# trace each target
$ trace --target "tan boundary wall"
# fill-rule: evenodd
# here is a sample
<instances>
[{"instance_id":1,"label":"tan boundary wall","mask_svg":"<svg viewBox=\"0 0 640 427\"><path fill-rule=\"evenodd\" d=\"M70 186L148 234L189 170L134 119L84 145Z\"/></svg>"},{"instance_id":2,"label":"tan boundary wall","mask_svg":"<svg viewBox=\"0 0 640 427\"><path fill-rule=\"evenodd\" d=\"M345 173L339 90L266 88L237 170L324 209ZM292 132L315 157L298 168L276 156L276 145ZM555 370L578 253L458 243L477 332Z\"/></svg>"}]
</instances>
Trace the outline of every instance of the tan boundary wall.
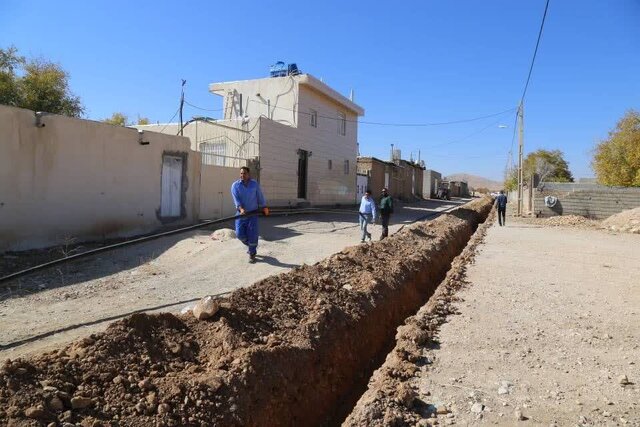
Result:
<instances>
[{"instance_id":1,"label":"tan boundary wall","mask_svg":"<svg viewBox=\"0 0 640 427\"><path fill-rule=\"evenodd\" d=\"M235 168L218 166L202 165L200 187L200 218L205 219L216 219L230 216L235 214L235 206L233 202L230 189L233 182L239 179L239 168Z\"/></svg>"},{"instance_id":2,"label":"tan boundary wall","mask_svg":"<svg viewBox=\"0 0 640 427\"><path fill-rule=\"evenodd\" d=\"M71 240L83 241L130 236L153 231L166 224L176 225L191 223L199 218L200 200L199 190L201 161L200 154L189 149L189 139L180 137L150 132L144 132L143 139L148 145L140 145L138 130L103 123L54 115L43 115L44 127L36 127L34 111L4 106L0 106L0 251L29 249L67 243ZM182 156L185 165L183 175L181 217L168 221L159 219L161 199L161 177L163 154Z\"/></svg>"},{"instance_id":3,"label":"tan boundary wall","mask_svg":"<svg viewBox=\"0 0 640 427\"><path fill-rule=\"evenodd\" d=\"M548 217L560 215L578 215L600 220L629 209L640 207L640 188L611 187L592 185L582 186L578 184L569 184L554 183L545 185L544 191L535 191L533 199L533 213L539 217ZM544 198L549 195L557 197L557 201L554 207L545 207Z\"/></svg>"}]
</instances>

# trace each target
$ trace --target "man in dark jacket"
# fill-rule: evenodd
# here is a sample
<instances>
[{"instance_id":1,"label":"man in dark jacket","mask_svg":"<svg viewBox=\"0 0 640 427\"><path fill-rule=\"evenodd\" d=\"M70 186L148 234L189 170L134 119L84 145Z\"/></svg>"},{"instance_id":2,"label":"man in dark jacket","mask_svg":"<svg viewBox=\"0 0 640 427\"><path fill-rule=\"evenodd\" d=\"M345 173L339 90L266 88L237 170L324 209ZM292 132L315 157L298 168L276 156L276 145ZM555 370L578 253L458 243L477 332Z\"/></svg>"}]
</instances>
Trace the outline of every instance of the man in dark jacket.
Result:
<instances>
[{"instance_id":1,"label":"man in dark jacket","mask_svg":"<svg viewBox=\"0 0 640 427\"><path fill-rule=\"evenodd\" d=\"M380 240L382 240L388 236L388 227L391 213L393 213L393 204L392 197L388 194L388 190L383 187L380 200L379 205L380 214L382 223L382 232Z\"/></svg>"},{"instance_id":2,"label":"man in dark jacket","mask_svg":"<svg viewBox=\"0 0 640 427\"><path fill-rule=\"evenodd\" d=\"M506 225L506 215L507 197L504 193L504 191L500 189L500 194L496 198L495 202L498 210L498 217L500 226Z\"/></svg>"}]
</instances>

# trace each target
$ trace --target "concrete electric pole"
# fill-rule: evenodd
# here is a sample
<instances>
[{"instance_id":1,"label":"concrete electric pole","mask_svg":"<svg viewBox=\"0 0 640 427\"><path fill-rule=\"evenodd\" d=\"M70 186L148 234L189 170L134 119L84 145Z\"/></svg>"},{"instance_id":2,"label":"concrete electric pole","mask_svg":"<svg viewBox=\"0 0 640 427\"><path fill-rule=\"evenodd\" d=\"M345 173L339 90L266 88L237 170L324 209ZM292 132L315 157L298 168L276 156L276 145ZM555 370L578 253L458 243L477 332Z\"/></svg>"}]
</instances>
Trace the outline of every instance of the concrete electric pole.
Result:
<instances>
[{"instance_id":1,"label":"concrete electric pole","mask_svg":"<svg viewBox=\"0 0 640 427\"><path fill-rule=\"evenodd\" d=\"M524 121L523 117L524 113L524 107L522 101L518 109L519 129L519 144L518 167L518 193L517 216L522 216L523 212L523 156L524 134Z\"/></svg>"}]
</instances>

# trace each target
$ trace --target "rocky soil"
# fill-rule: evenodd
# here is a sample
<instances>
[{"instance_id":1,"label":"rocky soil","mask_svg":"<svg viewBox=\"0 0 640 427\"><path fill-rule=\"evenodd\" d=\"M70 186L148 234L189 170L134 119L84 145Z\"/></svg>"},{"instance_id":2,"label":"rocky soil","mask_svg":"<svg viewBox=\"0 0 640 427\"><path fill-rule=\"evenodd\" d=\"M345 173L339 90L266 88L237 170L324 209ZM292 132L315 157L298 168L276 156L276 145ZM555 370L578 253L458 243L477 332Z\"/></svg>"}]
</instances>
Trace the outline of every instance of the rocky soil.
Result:
<instances>
[{"instance_id":1,"label":"rocky soil","mask_svg":"<svg viewBox=\"0 0 640 427\"><path fill-rule=\"evenodd\" d=\"M640 207L633 209L624 211L618 214L612 216L602 221L602 227L611 231L627 232L631 233L640 234Z\"/></svg>"},{"instance_id":2,"label":"rocky soil","mask_svg":"<svg viewBox=\"0 0 640 427\"><path fill-rule=\"evenodd\" d=\"M506 227L482 227L459 258L467 268L453 268L430 302L398 330L396 346L382 367L373 376L368 389L344 425L471 425L640 426L640 302L640 241L636 235L606 233L592 227L539 227L544 223L509 218ZM485 230L487 235L471 264L469 252Z\"/></svg>"},{"instance_id":3,"label":"rocky soil","mask_svg":"<svg viewBox=\"0 0 640 427\"><path fill-rule=\"evenodd\" d=\"M454 257L462 250L478 223L482 222L490 208L490 200L482 199L430 222L409 226L382 242L349 248L314 265L295 268L290 272L266 278L219 301L220 309L213 317L200 322L191 316L137 314L111 325L106 332L92 335L58 350L28 359L6 360L0 373L0 423L9 425L156 426L201 425L309 425L336 421L344 417L382 355L389 350L397 324L425 302L444 277Z\"/></svg>"}]
</instances>

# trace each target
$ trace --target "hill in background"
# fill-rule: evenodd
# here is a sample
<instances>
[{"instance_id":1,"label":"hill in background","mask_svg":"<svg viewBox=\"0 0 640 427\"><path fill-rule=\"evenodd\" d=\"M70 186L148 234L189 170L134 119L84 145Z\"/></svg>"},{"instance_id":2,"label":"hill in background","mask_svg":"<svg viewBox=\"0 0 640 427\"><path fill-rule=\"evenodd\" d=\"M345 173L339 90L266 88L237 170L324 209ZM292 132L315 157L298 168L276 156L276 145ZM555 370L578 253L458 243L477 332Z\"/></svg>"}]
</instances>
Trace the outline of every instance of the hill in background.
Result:
<instances>
[{"instance_id":1,"label":"hill in background","mask_svg":"<svg viewBox=\"0 0 640 427\"><path fill-rule=\"evenodd\" d=\"M503 183L486 178L470 174L462 173L456 173L454 174L446 175L446 179L453 181L466 181L469 187L475 189L484 187L489 189L491 191L498 191L503 188Z\"/></svg>"}]
</instances>

